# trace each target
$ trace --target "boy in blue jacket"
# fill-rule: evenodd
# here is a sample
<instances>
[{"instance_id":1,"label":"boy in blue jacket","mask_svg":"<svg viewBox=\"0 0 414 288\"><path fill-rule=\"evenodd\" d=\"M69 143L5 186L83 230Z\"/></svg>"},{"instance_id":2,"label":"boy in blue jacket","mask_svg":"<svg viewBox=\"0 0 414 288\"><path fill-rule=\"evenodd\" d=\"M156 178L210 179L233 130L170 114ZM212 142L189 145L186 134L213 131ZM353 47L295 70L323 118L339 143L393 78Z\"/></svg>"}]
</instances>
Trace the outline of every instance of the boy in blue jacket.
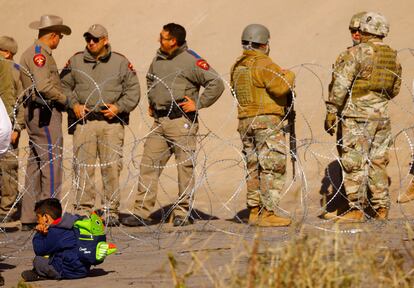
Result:
<instances>
[{"instance_id":1,"label":"boy in blue jacket","mask_svg":"<svg viewBox=\"0 0 414 288\"><path fill-rule=\"evenodd\" d=\"M37 224L36 228L37 232L33 239L33 248L36 256L33 261L33 269L24 271L20 274L25 281L34 281L48 279L72 279L85 277L89 273L91 265L80 261L78 254L77 237L73 228L73 223L81 217L67 213L62 216L62 208L58 199L52 198L38 201L35 205L35 212L37 216Z\"/></svg>"}]
</instances>

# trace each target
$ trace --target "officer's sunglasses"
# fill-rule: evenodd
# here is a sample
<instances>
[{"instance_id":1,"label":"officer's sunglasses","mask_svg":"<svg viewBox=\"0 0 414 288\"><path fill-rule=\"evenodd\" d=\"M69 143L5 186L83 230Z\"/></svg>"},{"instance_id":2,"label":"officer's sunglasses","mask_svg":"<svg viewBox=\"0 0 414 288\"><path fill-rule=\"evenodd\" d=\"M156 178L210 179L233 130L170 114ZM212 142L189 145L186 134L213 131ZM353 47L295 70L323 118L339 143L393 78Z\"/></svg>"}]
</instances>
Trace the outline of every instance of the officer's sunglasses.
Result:
<instances>
[{"instance_id":1,"label":"officer's sunglasses","mask_svg":"<svg viewBox=\"0 0 414 288\"><path fill-rule=\"evenodd\" d=\"M86 36L84 37L86 42L89 43L90 43L91 39L95 44L98 43L100 40L100 38L95 37L91 36Z\"/></svg>"}]
</instances>

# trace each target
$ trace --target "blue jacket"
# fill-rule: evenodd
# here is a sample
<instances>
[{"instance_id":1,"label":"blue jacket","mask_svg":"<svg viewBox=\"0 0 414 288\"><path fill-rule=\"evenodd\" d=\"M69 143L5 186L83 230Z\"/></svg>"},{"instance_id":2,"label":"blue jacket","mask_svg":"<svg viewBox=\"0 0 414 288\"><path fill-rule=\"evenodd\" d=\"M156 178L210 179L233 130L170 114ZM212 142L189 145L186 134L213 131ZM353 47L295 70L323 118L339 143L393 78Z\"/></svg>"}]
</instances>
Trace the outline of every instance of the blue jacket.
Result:
<instances>
[{"instance_id":1,"label":"blue jacket","mask_svg":"<svg viewBox=\"0 0 414 288\"><path fill-rule=\"evenodd\" d=\"M37 256L44 256L49 255L49 262L55 269L60 274L61 278L72 279L86 277L90 270L90 265L80 261L78 254L77 238L74 231L73 225L75 221L79 219L79 216L65 213L59 223L55 225L50 225L47 234L36 233L33 239L33 245L34 251Z\"/></svg>"}]
</instances>

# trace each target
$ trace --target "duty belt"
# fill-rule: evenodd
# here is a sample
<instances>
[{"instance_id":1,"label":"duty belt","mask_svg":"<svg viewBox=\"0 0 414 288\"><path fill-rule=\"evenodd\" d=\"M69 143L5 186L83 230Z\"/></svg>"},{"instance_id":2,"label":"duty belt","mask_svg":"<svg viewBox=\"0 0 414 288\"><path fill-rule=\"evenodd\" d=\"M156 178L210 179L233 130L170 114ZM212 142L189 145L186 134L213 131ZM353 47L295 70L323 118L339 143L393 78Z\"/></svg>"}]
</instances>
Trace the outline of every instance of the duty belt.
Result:
<instances>
[{"instance_id":1,"label":"duty belt","mask_svg":"<svg viewBox=\"0 0 414 288\"><path fill-rule=\"evenodd\" d=\"M28 98L27 108L29 112L28 115L28 120L30 121L33 119L34 115L34 111L35 109L39 109L39 120L38 127L41 128L45 126L49 126L52 114L53 107L54 109L55 107L58 111L62 111L64 110L62 106L58 103L54 101L48 100L37 100L39 99L33 100L32 98Z\"/></svg>"},{"instance_id":2,"label":"duty belt","mask_svg":"<svg viewBox=\"0 0 414 288\"><path fill-rule=\"evenodd\" d=\"M166 110L153 110L154 116L156 118L168 117L170 119L176 119L184 116L185 117L192 121L192 122L197 121L197 115L196 111L190 112L187 113L178 108L174 109Z\"/></svg>"}]
</instances>

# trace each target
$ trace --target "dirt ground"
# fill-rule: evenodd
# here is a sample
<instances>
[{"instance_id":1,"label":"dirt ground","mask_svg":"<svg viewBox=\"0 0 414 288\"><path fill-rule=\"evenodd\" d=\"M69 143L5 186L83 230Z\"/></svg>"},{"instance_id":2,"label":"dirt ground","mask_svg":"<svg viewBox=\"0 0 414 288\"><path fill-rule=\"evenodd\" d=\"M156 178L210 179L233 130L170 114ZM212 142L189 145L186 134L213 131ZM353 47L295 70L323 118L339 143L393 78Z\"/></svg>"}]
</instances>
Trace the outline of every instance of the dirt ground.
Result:
<instances>
[{"instance_id":1,"label":"dirt ground","mask_svg":"<svg viewBox=\"0 0 414 288\"><path fill-rule=\"evenodd\" d=\"M142 96L140 104L131 115L131 123L126 130L121 188L121 212L129 213L135 195L144 138L152 123L147 114L145 75L158 46L159 33L163 25L170 22L179 23L186 27L189 46L209 62L228 84L230 67L241 53L240 36L244 27L252 22L266 25L271 33L271 58L280 65L293 70L297 74L296 93L298 156L296 177L292 181L291 164L288 165L288 179L281 207L295 220L294 228L260 229L263 242L267 245L282 245L301 230L311 234L338 233L350 238L359 233L368 241L374 236L387 246L402 249L401 243L406 237L405 224L413 221L414 203L399 205L394 202L399 194L404 192L410 180L409 165L413 148L413 90L414 63L413 50L414 4L413 0L358 0L271 1L261 0L252 2L232 0L126 1L93 0L87 1L74 0L10 1L0 0L3 13L0 35L12 35L19 43L18 61L22 52L33 42L38 33L27 27L29 23L39 19L42 14L60 15L72 29L72 35L63 38L59 47L53 53L59 67L63 67L70 56L84 48L83 34L91 24L100 23L107 27L112 48L125 55L135 67L140 80ZM244 266L247 260L246 248L258 230L238 221L245 213L245 193L243 160L240 153L241 144L237 130L237 107L228 87L221 98L212 106L201 111L196 174L197 184L194 207L199 212L197 224L183 228L175 228L166 223L140 228L119 227L108 230L109 238L119 246L119 252L94 269L91 278L73 281L45 281L37 283L38 287L173 287L168 258L170 252L178 262L177 274L184 275L187 270L194 272L187 280L188 287L212 287L217 279L225 280L231 271ZM317 217L324 210L322 197L339 179L331 174L337 170L335 139L324 132L325 104L331 73L331 66L338 54L351 44L348 26L351 15L363 10L380 12L386 16L391 24L390 34L384 41L398 51L403 68L403 85L400 95L390 102L390 110L394 143L390 153L389 173L391 181L390 191L392 202L390 221L384 224L370 222L358 226L358 230L343 228L338 232L331 221L325 222ZM30 269L33 256L30 233L2 231L0 235L0 254L6 257L0 264L0 270L7 281L5 287L16 285L22 270ZM171 158L161 178L156 210L174 203L177 193L175 161ZM69 211L73 200L72 163L72 137L64 133L64 207ZM19 153L21 194L23 189L28 146L27 134L23 132ZM96 189L99 196L102 185L99 176L96 180Z\"/></svg>"}]
</instances>

